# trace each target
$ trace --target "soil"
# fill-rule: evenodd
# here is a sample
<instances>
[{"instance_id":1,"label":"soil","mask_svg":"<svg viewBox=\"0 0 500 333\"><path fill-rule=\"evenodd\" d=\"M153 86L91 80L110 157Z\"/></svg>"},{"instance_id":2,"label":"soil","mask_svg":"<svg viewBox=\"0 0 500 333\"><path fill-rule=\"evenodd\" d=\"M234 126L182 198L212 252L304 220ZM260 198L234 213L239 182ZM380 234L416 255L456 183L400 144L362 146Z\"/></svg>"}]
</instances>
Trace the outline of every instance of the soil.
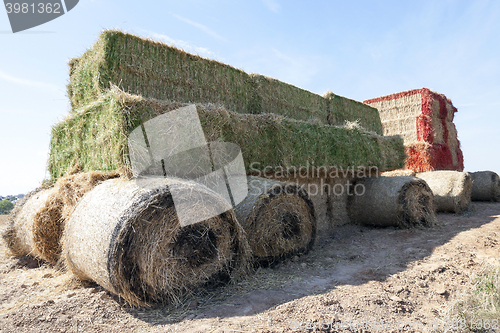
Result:
<instances>
[{"instance_id":1,"label":"soil","mask_svg":"<svg viewBox=\"0 0 500 333\"><path fill-rule=\"evenodd\" d=\"M489 265L498 264L500 244L500 203L474 203L472 210L463 215L438 214L440 226L429 229L402 230L394 228L379 228L349 225L337 228L332 237L318 244L308 254L292 258L272 268L259 269L241 282L197 295L176 306L166 305L149 308L133 308L95 284L83 284L54 267L27 257L10 259L4 243L0 243L0 332L274 332L305 331L411 332L446 331L448 320L446 313L452 303L472 288L476 275ZM0 229L5 227L5 218L0 218Z\"/></svg>"}]
</instances>

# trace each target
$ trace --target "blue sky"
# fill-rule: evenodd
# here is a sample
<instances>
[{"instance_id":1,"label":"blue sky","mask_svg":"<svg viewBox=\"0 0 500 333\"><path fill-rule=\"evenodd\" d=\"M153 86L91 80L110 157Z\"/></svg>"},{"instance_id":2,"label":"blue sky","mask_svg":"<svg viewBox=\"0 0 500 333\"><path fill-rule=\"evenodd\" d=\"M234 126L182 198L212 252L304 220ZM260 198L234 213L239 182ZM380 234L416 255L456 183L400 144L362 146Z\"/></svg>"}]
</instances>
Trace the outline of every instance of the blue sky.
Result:
<instances>
[{"instance_id":1,"label":"blue sky","mask_svg":"<svg viewBox=\"0 0 500 333\"><path fill-rule=\"evenodd\" d=\"M102 29L117 28L143 36L149 36L203 56L218 60L249 72L264 74L319 94L329 91L360 101L406 90L426 87L446 95L458 109L455 120L462 146L467 171L490 170L500 173L500 157L497 152L500 137L500 1L287 1L281 0L227 1L152 1L80 0L79 4L70 12L48 23L20 33L12 34L6 12L0 9L0 141L2 145L0 156L0 195L24 193L36 187L47 176L46 165L51 127L68 114L69 106L65 87L68 81L67 60L79 56L94 43Z\"/></svg>"}]
</instances>

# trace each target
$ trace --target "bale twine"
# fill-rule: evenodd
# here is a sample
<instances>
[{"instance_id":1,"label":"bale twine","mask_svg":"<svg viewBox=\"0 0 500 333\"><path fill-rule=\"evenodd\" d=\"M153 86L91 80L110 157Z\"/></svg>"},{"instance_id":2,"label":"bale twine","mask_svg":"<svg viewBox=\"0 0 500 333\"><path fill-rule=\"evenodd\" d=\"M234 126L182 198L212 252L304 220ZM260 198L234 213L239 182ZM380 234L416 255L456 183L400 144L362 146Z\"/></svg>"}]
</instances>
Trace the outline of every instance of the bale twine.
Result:
<instances>
[{"instance_id":1,"label":"bale twine","mask_svg":"<svg viewBox=\"0 0 500 333\"><path fill-rule=\"evenodd\" d=\"M479 171L477 172L470 173L472 182L472 192L471 197L472 201L487 201L500 202L500 179L497 173L490 171Z\"/></svg>"},{"instance_id":2,"label":"bale twine","mask_svg":"<svg viewBox=\"0 0 500 333\"><path fill-rule=\"evenodd\" d=\"M467 209L471 201L472 183L470 174L466 172L450 171L431 171L429 172L417 173L417 177L425 180L431 189L434 195L434 204L436 211L460 213Z\"/></svg>"},{"instance_id":3,"label":"bale twine","mask_svg":"<svg viewBox=\"0 0 500 333\"><path fill-rule=\"evenodd\" d=\"M351 194L348 201L348 211L352 222L361 224L387 227L388 226L395 226L403 228L408 228L420 226L429 227L435 225L436 221L433 204L433 195L431 190L427 184L423 180L413 177L402 176L398 177L380 177L360 178L353 180Z\"/></svg>"},{"instance_id":4,"label":"bale twine","mask_svg":"<svg viewBox=\"0 0 500 333\"><path fill-rule=\"evenodd\" d=\"M287 183L258 177L250 176L248 180L249 192L246 198L236 206L234 212L247 234L248 241L255 259L258 263L266 265L298 253L306 253L312 246L316 237L316 220L313 205L306 190L302 187L295 183Z\"/></svg>"},{"instance_id":5,"label":"bale twine","mask_svg":"<svg viewBox=\"0 0 500 333\"><path fill-rule=\"evenodd\" d=\"M135 181L116 179L107 181L96 187L83 198L67 222L63 239L63 257L69 270L82 280L92 280L123 298L132 305L145 305L151 302L178 302L184 296L210 283L218 283L239 276L245 272L251 253L243 231L228 203L214 192L203 186L192 182L173 178L163 179L151 179L148 187L139 186ZM187 210L194 216L208 212L226 211L222 214L181 228L175 209ZM176 200L175 208L171 191L184 200Z\"/></svg>"},{"instance_id":6,"label":"bale twine","mask_svg":"<svg viewBox=\"0 0 500 333\"><path fill-rule=\"evenodd\" d=\"M30 254L40 258L40 254L36 252L35 241L33 235L33 226L35 215L46 203L49 197L55 193L55 188L48 188L40 187L35 190L30 192L17 202L9 217L9 225L2 236L11 252L14 256L18 257Z\"/></svg>"},{"instance_id":7,"label":"bale twine","mask_svg":"<svg viewBox=\"0 0 500 333\"><path fill-rule=\"evenodd\" d=\"M45 260L50 263L55 264L59 260L61 251L61 239L64 228L64 224L84 195L103 181L120 176L119 172L113 171L109 172L97 171L90 171L92 172L79 173L60 178L55 185L54 189L44 202L33 217L32 231L34 251L38 257Z\"/></svg>"}]
</instances>

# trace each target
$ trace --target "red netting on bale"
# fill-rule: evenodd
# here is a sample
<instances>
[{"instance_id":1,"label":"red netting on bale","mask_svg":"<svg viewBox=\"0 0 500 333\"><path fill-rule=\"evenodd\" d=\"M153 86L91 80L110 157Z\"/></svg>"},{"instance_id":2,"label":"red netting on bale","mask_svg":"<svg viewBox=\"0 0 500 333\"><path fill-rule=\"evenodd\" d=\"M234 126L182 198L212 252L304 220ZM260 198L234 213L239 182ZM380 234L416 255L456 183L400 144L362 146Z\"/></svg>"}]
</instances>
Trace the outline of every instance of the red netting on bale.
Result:
<instances>
[{"instance_id":1,"label":"red netting on bale","mask_svg":"<svg viewBox=\"0 0 500 333\"><path fill-rule=\"evenodd\" d=\"M405 169L412 170L416 172L421 172L430 171L434 170L432 163L432 157L430 151L430 145L424 142L420 142L410 145L406 146L407 159L405 165Z\"/></svg>"},{"instance_id":2,"label":"red netting on bale","mask_svg":"<svg viewBox=\"0 0 500 333\"><path fill-rule=\"evenodd\" d=\"M448 145L446 144L433 144L431 147L431 155L433 158L433 165L434 169L439 170L455 170L456 168L453 163L452 155Z\"/></svg>"}]
</instances>

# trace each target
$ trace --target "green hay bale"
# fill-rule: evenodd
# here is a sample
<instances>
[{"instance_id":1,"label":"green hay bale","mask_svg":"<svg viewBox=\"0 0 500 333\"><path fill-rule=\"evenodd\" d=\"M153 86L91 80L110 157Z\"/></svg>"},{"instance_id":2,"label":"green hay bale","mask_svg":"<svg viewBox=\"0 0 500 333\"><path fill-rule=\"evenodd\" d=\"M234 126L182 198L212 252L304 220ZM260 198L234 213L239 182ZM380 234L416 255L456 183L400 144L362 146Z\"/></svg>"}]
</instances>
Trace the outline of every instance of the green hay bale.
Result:
<instances>
[{"instance_id":1,"label":"green hay bale","mask_svg":"<svg viewBox=\"0 0 500 333\"><path fill-rule=\"evenodd\" d=\"M312 124L269 114L258 115L240 114L228 111L223 106L196 104L198 113L207 141L230 142L237 144L241 149L247 170L261 170L267 167L276 170L285 170L295 167L334 166L341 167L376 166L381 171L402 167L406 157L402 140L399 136L383 137L367 132L357 126L341 127ZM49 160L49 171L54 181L76 167L84 171L100 170L105 171L118 169L131 170L128 155L127 138L131 131L142 123L159 115L186 105L181 103L162 101L135 96L125 93L115 87L104 95L97 101L75 112L64 121L55 125L52 131L51 148Z\"/></svg>"},{"instance_id":2,"label":"green hay bale","mask_svg":"<svg viewBox=\"0 0 500 333\"><path fill-rule=\"evenodd\" d=\"M365 129L376 133L382 136L383 130L381 120L378 110L360 102L336 95L331 92L324 93L324 98L328 101L329 113L329 119L328 123L332 125L342 125L346 122L357 122Z\"/></svg>"},{"instance_id":3,"label":"green hay bale","mask_svg":"<svg viewBox=\"0 0 500 333\"><path fill-rule=\"evenodd\" d=\"M358 121L362 127L382 135L382 126L377 110L364 104L331 94L324 98L318 95L274 79L254 74L250 75L240 70L216 61L189 54L176 48L151 40L114 30L109 30L102 33L94 46L77 59L71 59L69 63L70 81L67 88L73 111L99 99L109 89L114 85L129 93L149 98L164 100L173 100L185 103L218 103L235 112L253 114L274 113L299 120L332 125L342 125L347 121Z\"/></svg>"},{"instance_id":4,"label":"green hay bale","mask_svg":"<svg viewBox=\"0 0 500 333\"><path fill-rule=\"evenodd\" d=\"M321 96L293 86L272 78L256 74L250 74L251 78L255 85L256 95L260 97L259 101L261 106L262 112L267 113L275 113L293 119L301 120L321 124L328 124L328 106L327 101Z\"/></svg>"}]
</instances>

